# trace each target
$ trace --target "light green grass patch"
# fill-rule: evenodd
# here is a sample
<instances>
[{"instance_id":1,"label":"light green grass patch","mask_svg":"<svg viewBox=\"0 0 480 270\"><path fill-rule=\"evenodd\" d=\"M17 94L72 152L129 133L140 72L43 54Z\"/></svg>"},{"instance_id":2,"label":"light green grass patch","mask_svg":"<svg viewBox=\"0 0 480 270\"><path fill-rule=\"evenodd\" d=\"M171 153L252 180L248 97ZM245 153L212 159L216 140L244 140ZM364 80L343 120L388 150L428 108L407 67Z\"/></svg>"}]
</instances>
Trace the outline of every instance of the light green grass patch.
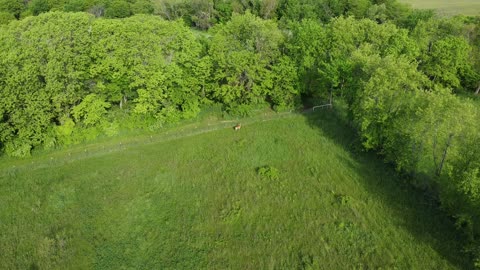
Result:
<instances>
[{"instance_id":1,"label":"light green grass patch","mask_svg":"<svg viewBox=\"0 0 480 270\"><path fill-rule=\"evenodd\" d=\"M436 10L438 14L444 16L465 15L469 15L473 16L480 15L480 1L476 0L458 0L454 1L448 0L400 0L400 2L411 4L413 8L422 9L431 9Z\"/></svg>"},{"instance_id":2,"label":"light green grass patch","mask_svg":"<svg viewBox=\"0 0 480 270\"><path fill-rule=\"evenodd\" d=\"M56 153L34 157L24 164L20 162L4 163L0 173L0 269L43 269L363 269L451 269L464 267L464 261L450 221L429 202L419 199L421 195L400 184L393 171L385 169L385 165L369 155L353 154L348 150L354 136L331 111L325 110L307 116L290 114L264 121L243 121L241 131L232 131L233 124L226 123L224 127L187 136L159 137L157 141L128 145L109 152L109 147L92 155L77 153L69 156L62 152L64 160Z\"/></svg>"}]
</instances>

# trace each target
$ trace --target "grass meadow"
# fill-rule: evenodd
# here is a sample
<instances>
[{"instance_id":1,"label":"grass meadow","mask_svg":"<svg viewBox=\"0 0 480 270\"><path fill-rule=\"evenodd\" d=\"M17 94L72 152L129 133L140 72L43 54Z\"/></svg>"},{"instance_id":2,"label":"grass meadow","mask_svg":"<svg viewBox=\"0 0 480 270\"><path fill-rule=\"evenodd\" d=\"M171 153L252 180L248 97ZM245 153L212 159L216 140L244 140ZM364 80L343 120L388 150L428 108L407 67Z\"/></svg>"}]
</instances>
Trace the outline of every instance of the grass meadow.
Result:
<instances>
[{"instance_id":1,"label":"grass meadow","mask_svg":"<svg viewBox=\"0 0 480 270\"><path fill-rule=\"evenodd\" d=\"M480 0L454 0L456 1L448 0L400 0L400 2L411 4L413 8L424 9L431 9L436 10L439 15L448 16L452 16L461 14L464 15L480 15Z\"/></svg>"},{"instance_id":2,"label":"grass meadow","mask_svg":"<svg viewBox=\"0 0 480 270\"><path fill-rule=\"evenodd\" d=\"M449 219L437 209L436 204L405 184L383 163L372 155L355 150L357 144L351 131L331 109L307 114L285 114L254 120L244 119L240 131L233 131L231 122L218 122L216 128L188 125L156 134L124 140L118 139L42 154L23 160L4 160L0 166L0 269L381 269L465 269L467 260L461 252L462 243Z\"/></svg>"}]
</instances>

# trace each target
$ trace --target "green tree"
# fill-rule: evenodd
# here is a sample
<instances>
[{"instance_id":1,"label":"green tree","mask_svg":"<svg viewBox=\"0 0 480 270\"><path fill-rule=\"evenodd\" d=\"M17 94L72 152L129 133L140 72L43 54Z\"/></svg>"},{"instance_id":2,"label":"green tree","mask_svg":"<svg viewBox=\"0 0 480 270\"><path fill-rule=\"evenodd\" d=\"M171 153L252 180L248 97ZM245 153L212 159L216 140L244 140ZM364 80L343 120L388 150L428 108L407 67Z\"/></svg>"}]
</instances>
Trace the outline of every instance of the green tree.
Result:
<instances>
[{"instance_id":1,"label":"green tree","mask_svg":"<svg viewBox=\"0 0 480 270\"><path fill-rule=\"evenodd\" d=\"M153 14L154 12L154 8L152 2L148 0L136 0L131 6L131 10L133 14Z\"/></svg>"},{"instance_id":2,"label":"green tree","mask_svg":"<svg viewBox=\"0 0 480 270\"><path fill-rule=\"evenodd\" d=\"M79 12L84 11L87 9L87 5L88 3L84 0L69 0L64 6L64 10L70 12Z\"/></svg>"},{"instance_id":3,"label":"green tree","mask_svg":"<svg viewBox=\"0 0 480 270\"><path fill-rule=\"evenodd\" d=\"M83 98L82 102L76 106L72 110L72 114L77 123L82 123L87 126L93 126L100 123L103 120L108 108L110 108L111 105L95 94L89 94Z\"/></svg>"},{"instance_id":4,"label":"green tree","mask_svg":"<svg viewBox=\"0 0 480 270\"><path fill-rule=\"evenodd\" d=\"M354 60L359 63L363 74L358 75L362 78L361 87L356 91L352 108L355 121L362 137L365 148L379 150L390 162L394 162L399 169L410 171L416 169L416 164L423 153L418 151L422 148L411 135L413 127L410 123L418 121L417 108L423 105L421 97L424 87L428 85L428 79L417 70L415 65L411 64L408 59L389 56L382 58L370 48L364 51L359 51L354 54Z\"/></svg>"},{"instance_id":5,"label":"green tree","mask_svg":"<svg viewBox=\"0 0 480 270\"><path fill-rule=\"evenodd\" d=\"M278 12L278 17L282 19L282 21L300 21L304 19L319 19L320 15L319 8L323 1L307 0L280 0L277 8Z\"/></svg>"},{"instance_id":6,"label":"green tree","mask_svg":"<svg viewBox=\"0 0 480 270\"><path fill-rule=\"evenodd\" d=\"M184 0L153 0L153 5L155 10L154 13L159 15L168 20L175 20L189 15L191 11L188 6L187 2Z\"/></svg>"},{"instance_id":7,"label":"green tree","mask_svg":"<svg viewBox=\"0 0 480 270\"><path fill-rule=\"evenodd\" d=\"M277 9L279 4L279 0L262 0L260 4L260 9L259 13L262 18L267 19L271 19L276 17Z\"/></svg>"},{"instance_id":8,"label":"green tree","mask_svg":"<svg viewBox=\"0 0 480 270\"><path fill-rule=\"evenodd\" d=\"M191 19L197 28L204 30L208 29L213 26L216 20L215 17L214 3L213 0L195 0L191 1L190 5L192 9L192 13Z\"/></svg>"},{"instance_id":9,"label":"green tree","mask_svg":"<svg viewBox=\"0 0 480 270\"><path fill-rule=\"evenodd\" d=\"M465 39L457 37L447 37L437 41L431 45L431 47L424 57L425 62L421 64L421 69L430 77L433 82L438 82L445 86L456 88L461 87L460 75L461 71L467 69L470 55L470 47Z\"/></svg>"},{"instance_id":10,"label":"green tree","mask_svg":"<svg viewBox=\"0 0 480 270\"><path fill-rule=\"evenodd\" d=\"M14 155L23 155L28 154L30 149L40 145L45 141L50 130L55 122L70 111L71 107L82 98L85 92L85 83L90 59L88 50L90 46L89 37L90 21L91 17L86 14L49 13L27 18L15 24L9 24L3 34L0 56L2 60L0 80L0 89L2 96L3 117L2 119L3 131L0 139L5 147L6 153Z\"/></svg>"},{"instance_id":11,"label":"green tree","mask_svg":"<svg viewBox=\"0 0 480 270\"><path fill-rule=\"evenodd\" d=\"M419 58L420 63L419 67L424 73L428 75L433 82L440 84L446 87L450 87L455 90L464 89L475 89L478 73L476 72L475 63L475 46L471 46L465 36L465 25L464 20L460 17L449 19L434 19L419 22L413 31L412 36L416 41L421 51Z\"/></svg>"},{"instance_id":12,"label":"green tree","mask_svg":"<svg viewBox=\"0 0 480 270\"><path fill-rule=\"evenodd\" d=\"M292 33L289 37L287 43L288 55L295 60L300 80L301 92L310 94L314 93L321 94L327 94L330 89L324 89L323 81L320 81L320 77L318 71L327 58L329 47L329 42L327 36L327 28L314 20L304 20L301 22L292 22L289 27Z\"/></svg>"},{"instance_id":13,"label":"green tree","mask_svg":"<svg viewBox=\"0 0 480 270\"><path fill-rule=\"evenodd\" d=\"M272 68L272 88L269 95L269 99L273 103L273 107L276 111L295 108L300 104L300 91L298 85L298 79L297 70L295 64L289 57L284 56L277 60L277 61Z\"/></svg>"},{"instance_id":14,"label":"green tree","mask_svg":"<svg viewBox=\"0 0 480 270\"><path fill-rule=\"evenodd\" d=\"M48 1L46 0L32 0L29 4L29 8L34 16L38 15L41 13L48 12L50 9L51 8Z\"/></svg>"},{"instance_id":15,"label":"green tree","mask_svg":"<svg viewBox=\"0 0 480 270\"><path fill-rule=\"evenodd\" d=\"M431 20L435 15L435 14L434 10L428 10L420 9L422 10L416 9L414 9L410 11L406 17L398 21L397 24L403 28L407 28L407 29L411 30L415 29L417 25L421 22L425 22Z\"/></svg>"},{"instance_id":16,"label":"green tree","mask_svg":"<svg viewBox=\"0 0 480 270\"><path fill-rule=\"evenodd\" d=\"M356 20L352 17L348 18L338 18L333 20L328 26L326 39L329 41L324 58L319 60L319 70L320 80L324 86L324 90L328 89L346 97L348 103L353 105L356 90L361 86L358 85L359 79L356 73L356 64L353 60L352 56L355 52L363 47L368 46L369 50L376 51L381 58L390 55L396 57L401 56L413 61L418 54L418 49L414 41L408 36L408 32L389 23L382 24L378 24L371 20L366 19Z\"/></svg>"},{"instance_id":17,"label":"green tree","mask_svg":"<svg viewBox=\"0 0 480 270\"><path fill-rule=\"evenodd\" d=\"M212 76L214 81L219 87L212 93L212 97L225 105L228 109L243 108L247 108L248 106L264 102L272 89L273 67L281 55L280 47L282 46L284 38L282 34L275 23L271 21L265 21L248 12L243 15L233 15L232 20L224 25L215 26L213 30L213 35L209 52L213 65L213 72Z\"/></svg>"},{"instance_id":18,"label":"green tree","mask_svg":"<svg viewBox=\"0 0 480 270\"><path fill-rule=\"evenodd\" d=\"M214 0L214 8L216 12L216 21L223 23L229 21L233 12L232 6L230 0Z\"/></svg>"},{"instance_id":19,"label":"green tree","mask_svg":"<svg viewBox=\"0 0 480 270\"><path fill-rule=\"evenodd\" d=\"M129 101L133 101L135 113L147 115L153 115L159 119L168 120L169 116L179 119L191 110L198 111L200 97L198 93L205 83L195 77L195 70L199 62L201 48L190 30L179 22L168 22L157 17L138 15L127 19L119 20L99 20L95 22L92 30L94 43L91 56L94 62L90 68L92 91L107 98L107 102L118 103L121 108L125 107Z\"/></svg>"},{"instance_id":20,"label":"green tree","mask_svg":"<svg viewBox=\"0 0 480 270\"><path fill-rule=\"evenodd\" d=\"M15 16L13 14L6 12L0 12L0 25L5 24L7 24L12 21L15 20Z\"/></svg>"},{"instance_id":21,"label":"green tree","mask_svg":"<svg viewBox=\"0 0 480 270\"><path fill-rule=\"evenodd\" d=\"M105 16L109 18L123 18L131 16L132 14L131 10L130 5L127 1L121 0L115 0L108 4L106 9L105 12Z\"/></svg>"},{"instance_id":22,"label":"green tree","mask_svg":"<svg viewBox=\"0 0 480 270\"><path fill-rule=\"evenodd\" d=\"M24 1L20 0L0 0L0 12L5 12L10 14L16 18L17 19L21 18L20 17L21 12L25 9L25 6Z\"/></svg>"}]
</instances>

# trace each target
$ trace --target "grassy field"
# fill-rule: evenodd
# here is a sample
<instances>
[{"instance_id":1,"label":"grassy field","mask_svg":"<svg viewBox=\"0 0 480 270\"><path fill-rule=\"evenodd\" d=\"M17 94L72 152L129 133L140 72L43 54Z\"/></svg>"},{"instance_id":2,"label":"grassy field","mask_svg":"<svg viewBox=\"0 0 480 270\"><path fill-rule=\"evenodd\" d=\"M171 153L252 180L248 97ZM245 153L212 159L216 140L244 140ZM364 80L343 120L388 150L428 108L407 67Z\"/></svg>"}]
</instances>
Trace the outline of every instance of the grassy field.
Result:
<instances>
[{"instance_id":1,"label":"grassy field","mask_svg":"<svg viewBox=\"0 0 480 270\"><path fill-rule=\"evenodd\" d=\"M460 14L465 15L480 15L480 0L458 0L454 1L448 0L400 0L400 2L411 4L414 8L423 9L431 9L436 10L439 15L447 16L451 16Z\"/></svg>"},{"instance_id":2,"label":"grassy field","mask_svg":"<svg viewBox=\"0 0 480 270\"><path fill-rule=\"evenodd\" d=\"M369 155L349 150L355 143L349 129L341 124L334 112L326 110L306 115L286 114L264 121L242 121L242 129L234 133L230 123L221 123L218 130L193 129L188 135L184 129L162 133L148 139L96 144L82 151L79 147L43 155L22 161L4 161L0 168L0 269L306 269L448 269L465 268L468 261L461 253L461 244L449 220L437 210L433 202L422 199L423 195L405 185L380 161ZM258 174L264 166L270 166L272 174Z\"/></svg>"}]
</instances>

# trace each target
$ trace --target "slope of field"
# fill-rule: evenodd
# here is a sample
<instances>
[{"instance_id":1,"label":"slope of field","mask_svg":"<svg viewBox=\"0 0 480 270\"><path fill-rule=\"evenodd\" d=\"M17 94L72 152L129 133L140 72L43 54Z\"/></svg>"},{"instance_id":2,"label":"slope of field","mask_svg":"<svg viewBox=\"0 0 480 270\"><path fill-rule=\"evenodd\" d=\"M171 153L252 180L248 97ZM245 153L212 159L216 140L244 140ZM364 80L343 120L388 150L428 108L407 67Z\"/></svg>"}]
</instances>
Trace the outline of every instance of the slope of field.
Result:
<instances>
[{"instance_id":1,"label":"slope of field","mask_svg":"<svg viewBox=\"0 0 480 270\"><path fill-rule=\"evenodd\" d=\"M400 0L400 2L411 4L413 8L424 9L431 9L436 10L439 15L447 16L460 15L458 14L467 15L480 15L480 1L476 0L458 0L454 1L448 0Z\"/></svg>"},{"instance_id":2,"label":"slope of field","mask_svg":"<svg viewBox=\"0 0 480 270\"><path fill-rule=\"evenodd\" d=\"M332 111L321 111L307 116L290 114L281 118L242 125L242 130L235 132L230 127L175 139L175 134L166 140L122 147L112 152L108 144L101 154L90 155L80 152L58 157L53 154L22 162L3 163L0 173L0 269L6 269L306 269L396 268L401 269L452 269L465 267L458 238L449 220L436 210L433 202L419 199L420 195L406 187L379 160L363 154L352 154L348 145L354 145L349 131L341 125ZM264 165L274 168L270 176L257 173Z\"/></svg>"}]
</instances>

